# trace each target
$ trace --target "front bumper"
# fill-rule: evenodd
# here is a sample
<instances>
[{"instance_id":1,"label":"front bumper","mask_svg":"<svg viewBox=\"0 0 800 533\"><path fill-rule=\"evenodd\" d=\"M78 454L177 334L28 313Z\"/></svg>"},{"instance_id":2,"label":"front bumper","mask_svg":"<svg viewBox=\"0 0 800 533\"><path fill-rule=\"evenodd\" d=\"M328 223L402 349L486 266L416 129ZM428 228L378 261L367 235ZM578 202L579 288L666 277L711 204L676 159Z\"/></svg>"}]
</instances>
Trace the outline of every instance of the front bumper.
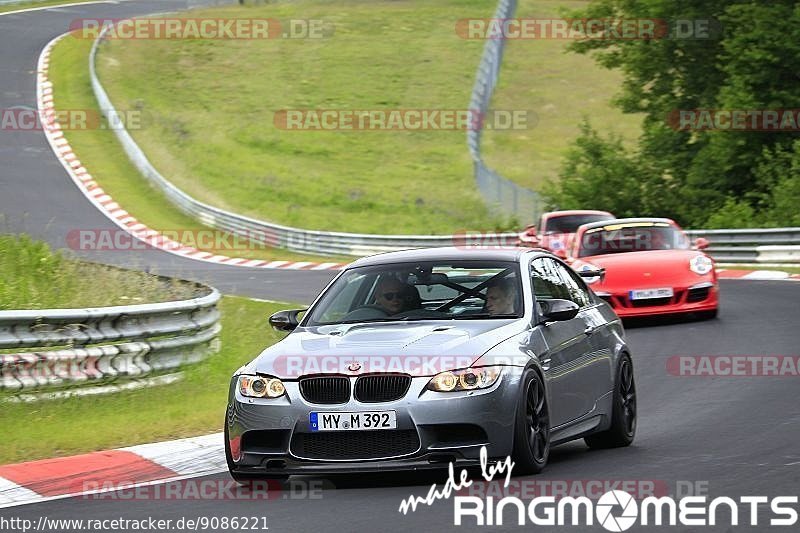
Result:
<instances>
[{"instance_id":1,"label":"front bumper","mask_svg":"<svg viewBox=\"0 0 800 533\"><path fill-rule=\"evenodd\" d=\"M320 474L401 470L422 470L442 468L453 462L459 466L479 465L481 448L486 446L488 459L503 458L513 452L513 430L522 369L517 367L506 367L497 383L488 389L465 392L439 393L424 389L431 377L414 377L406 395L398 401L375 403L363 403L352 398L346 403L334 405L310 404L301 396L298 381L284 381L287 393L281 398L270 400L242 397L233 386L227 413L227 445L235 472L261 474ZM393 430L376 430L321 432L311 430L309 416L311 412L347 412L392 410L396 412L397 428Z\"/></svg>"},{"instance_id":2,"label":"front bumper","mask_svg":"<svg viewBox=\"0 0 800 533\"><path fill-rule=\"evenodd\" d=\"M641 317L661 315L700 312L717 310L719 297L718 282L699 283L691 286L672 287L674 295L670 298L634 301L630 299L628 290L617 290L611 291L602 287L592 287L596 294L608 302L619 317Z\"/></svg>"}]
</instances>

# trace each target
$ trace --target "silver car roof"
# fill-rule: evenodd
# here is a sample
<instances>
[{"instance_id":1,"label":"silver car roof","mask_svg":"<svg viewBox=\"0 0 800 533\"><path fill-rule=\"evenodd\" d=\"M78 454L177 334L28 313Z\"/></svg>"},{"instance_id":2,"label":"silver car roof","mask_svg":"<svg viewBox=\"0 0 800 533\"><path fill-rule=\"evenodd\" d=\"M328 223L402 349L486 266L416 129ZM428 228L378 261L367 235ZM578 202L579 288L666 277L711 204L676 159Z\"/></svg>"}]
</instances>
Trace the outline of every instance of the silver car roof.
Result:
<instances>
[{"instance_id":1,"label":"silver car roof","mask_svg":"<svg viewBox=\"0 0 800 533\"><path fill-rule=\"evenodd\" d=\"M419 261L441 261L476 260L519 261L522 255L530 253L551 256L550 252L540 249L516 247L482 249L478 248L444 247L434 247L388 252L361 258L351 263L348 267L356 267Z\"/></svg>"}]
</instances>

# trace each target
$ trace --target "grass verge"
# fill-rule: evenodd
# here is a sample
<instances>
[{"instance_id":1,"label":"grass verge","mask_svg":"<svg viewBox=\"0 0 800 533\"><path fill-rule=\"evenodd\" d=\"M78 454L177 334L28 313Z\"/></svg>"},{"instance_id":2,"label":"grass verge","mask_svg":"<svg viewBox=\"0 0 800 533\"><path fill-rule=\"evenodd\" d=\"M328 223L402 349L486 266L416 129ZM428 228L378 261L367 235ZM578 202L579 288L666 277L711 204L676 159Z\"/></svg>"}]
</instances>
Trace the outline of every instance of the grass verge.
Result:
<instances>
[{"instance_id":1,"label":"grass verge","mask_svg":"<svg viewBox=\"0 0 800 533\"><path fill-rule=\"evenodd\" d=\"M66 130L65 135L73 149L89 172L105 191L130 214L152 229L177 233L184 243L212 253L251 259L330 262L350 262L352 258L343 256L335 257L296 253L225 238L224 232L219 232L201 224L178 210L163 194L142 177L128 159L106 121L101 121L98 128ZM88 58L92 40L67 37L59 42L52 51L49 76L54 85L54 101L58 110L65 114L68 110L86 110L99 116L99 108L91 89L88 65ZM211 231L222 243L232 243L235 248L210 248L197 245L199 235L209 235Z\"/></svg>"},{"instance_id":2,"label":"grass verge","mask_svg":"<svg viewBox=\"0 0 800 533\"><path fill-rule=\"evenodd\" d=\"M46 243L31 240L28 236L0 236L0 309L35 309L92 307L140 304L193 298L197 295L190 285L177 281L166 281L158 277L139 272L116 269L100 265L71 260L60 253L53 253Z\"/></svg>"},{"instance_id":3,"label":"grass verge","mask_svg":"<svg viewBox=\"0 0 800 533\"><path fill-rule=\"evenodd\" d=\"M496 0L409 0L402 2L301 0L289 3L195 11L192 17L251 17L281 19L316 19L335 29L333 37L318 39L204 40L111 40L98 57L100 75L118 109L143 111L143 126L132 133L159 170L192 196L219 207L297 227L375 233L449 233L465 229L505 228L509 222L491 217L476 191L463 131L288 131L274 126L274 112L284 109L390 110L395 109L465 110L484 42L460 39L455 31L458 19L491 16Z\"/></svg>"},{"instance_id":4,"label":"grass verge","mask_svg":"<svg viewBox=\"0 0 800 533\"><path fill-rule=\"evenodd\" d=\"M220 305L222 316L221 351L201 364L186 369L184 379L175 384L90 398L75 398L26 404L2 404L0 411L0 426L5 437L0 448L0 464L62 456L221 431L230 376L237 368L257 355L264 347L279 340L279 336L267 326L266 317L271 313L288 305L224 296Z\"/></svg>"},{"instance_id":5,"label":"grass verge","mask_svg":"<svg viewBox=\"0 0 800 533\"><path fill-rule=\"evenodd\" d=\"M492 106L497 109L525 109L536 113L538 121L533 128L526 130L488 130L483 137L483 154L488 164L502 175L525 187L537 190L549 179L557 180L564 152L579 133L579 125L583 117L587 117L593 125L605 133L613 131L619 134L632 145L641 132L642 116L624 114L611 104L611 99L619 92L623 77L619 72L603 69L588 56L567 52L568 40L529 39L507 41L498 88L494 93ZM583 0L520 0L515 17L523 18L550 19L563 17L563 10L580 8L589 2Z\"/></svg>"}]
</instances>

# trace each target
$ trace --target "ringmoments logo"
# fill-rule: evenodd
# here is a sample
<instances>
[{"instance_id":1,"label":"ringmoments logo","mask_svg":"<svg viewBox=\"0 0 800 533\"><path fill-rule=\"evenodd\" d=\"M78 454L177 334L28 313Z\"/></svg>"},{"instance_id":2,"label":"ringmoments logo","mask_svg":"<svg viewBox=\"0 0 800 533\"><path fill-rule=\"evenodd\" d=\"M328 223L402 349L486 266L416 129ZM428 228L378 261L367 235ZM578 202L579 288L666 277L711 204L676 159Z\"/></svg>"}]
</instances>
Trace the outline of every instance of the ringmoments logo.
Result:
<instances>
[{"instance_id":1,"label":"ringmoments logo","mask_svg":"<svg viewBox=\"0 0 800 533\"><path fill-rule=\"evenodd\" d=\"M742 496L737 499L726 497L689 496L678 499L671 497L648 497L639 502L628 492L621 490L612 490L603 494L596 502L586 497L566 497L558 499L552 496L537 497L526 502L517 497L504 497L497 500L491 497L458 496L454 497L454 525L490 526L515 524L520 525L555 526L600 525L608 531L617 532L627 531L635 525L648 526L713 526L727 524L734 526L744 525L757 526L795 526L798 521L798 496L781 496L772 498L764 496Z\"/></svg>"},{"instance_id":2,"label":"ringmoments logo","mask_svg":"<svg viewBox=\"0 0 800 533\"><path fill-rule=\"evenodd\" d=\"M431 506L438 501L453 498L454 525L485 526L513 525L560 526L601 525L605 530L615 532L627 531L637 524L644 526L714 526L720 524L760 526L795 526L798 521L798 496L742 496L737 499L725 496L712 498L698 494L678 497L658 495L655 491L661 487L661 483L630 480L618 482L627 488L631 482L639 500L628 491L616 488L605 491L595 500L585 496L570 496L540 495L524 500L517 496L490 497L481 483L480 495L469 495L475 485L464 467L457 477L452 461L448 466L448 478L442 487L433 483L425 497L412 495L402 501L397 511L405 515L416 511L419 506ZM481 475L485 483L492 485L496 475L504 475L502 490L509 491L514 463L510 456L489 466L487 447L482 445L480 452ZM598 480L577 483L582 489L597 485Z\"/></svg>"}]
</instances>

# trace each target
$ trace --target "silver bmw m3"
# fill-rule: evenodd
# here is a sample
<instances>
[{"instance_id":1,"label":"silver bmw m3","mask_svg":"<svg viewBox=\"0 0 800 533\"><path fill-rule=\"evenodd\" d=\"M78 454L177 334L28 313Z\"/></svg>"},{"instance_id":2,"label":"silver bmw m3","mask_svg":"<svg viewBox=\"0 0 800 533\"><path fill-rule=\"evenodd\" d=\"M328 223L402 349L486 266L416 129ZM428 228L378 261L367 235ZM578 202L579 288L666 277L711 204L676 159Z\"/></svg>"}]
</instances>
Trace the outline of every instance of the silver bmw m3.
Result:
<instances>
[{"instance_id":1,"label":"silver bmw m3","mask_svg":"<svg viewBox=\"0 0 800 533\"><path fill-rule=\"evenodd\" d=\"M281 311L269 318L272 326L289 334L232 375L225 424L225 451L233 479L280 478L293 474L333 473L437 468L478 465L482 447L490 460L512 456L517 473L537 473L546 465L551 446L581 438L591 447L628 446L636 432L636 396L632 359L619 318L567 265L543 250L521 249L472 250L439 248L387 253L361 259L347 266L306 310Z\"/></svg>"}]
</instances>

